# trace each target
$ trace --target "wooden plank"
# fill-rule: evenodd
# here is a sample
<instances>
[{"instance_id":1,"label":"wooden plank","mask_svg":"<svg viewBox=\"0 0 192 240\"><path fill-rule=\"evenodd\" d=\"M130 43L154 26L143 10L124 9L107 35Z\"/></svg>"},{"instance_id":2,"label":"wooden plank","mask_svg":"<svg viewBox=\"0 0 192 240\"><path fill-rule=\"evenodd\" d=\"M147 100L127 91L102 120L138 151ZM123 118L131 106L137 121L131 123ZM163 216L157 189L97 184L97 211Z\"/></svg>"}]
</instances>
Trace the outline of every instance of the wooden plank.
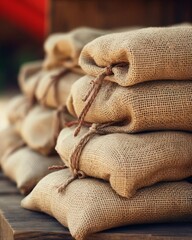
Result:
<instances>
[{"instance_id":1,"label":"wooden plank","mask_svg":"<svg viewBox=\"0 0 192 240\"><path fill-rule=\"evenodd\" d=\"M2 172L0 172L0 196L9 194L19 194L19 192L15 185L16 184L8 180L8 178L4 176Z\"/></svg>"},{"instance_id":2,"label":"wooden plank","mask_svg":"<svg viewBox=\"0 0 192 240\"><path fill-rule=\"evenodd\" d=\"M14 197L7 195L5 196L1 196L0 201L0 207L1 211L0 216L0 224L1 240L20 240L27 239L25 240L36 239L72 239L67 229L65 228L54 219L53 218L42 213L38 213L26 210L20 207L20 203L23 197L19 195L15 195Z\"/></svg>"},{"instance_id":3,"label":"wooden plank","mask_svg":"<svg viewBox=\"0 0 192 240\"><path fill-rule=\"evenodd\" d=\"M30 240L39 239L37 240L46 239L62 239L71 240L73 239L67 229L56 221L55 219L47 215L42 213L34 212L24 209L20 207L20 203L23 197L18 194L12 195L7 193L0 195L0 240ZM150 240L148 239L157 240L192 240L192 223L173 223L169 224L146 224L129 226L118 228L113 229L94 234L88 237L87 240L128 240L126 239L135 240ZM7 183L8 185L8 180L4 181L5 187Z\"/></svg>"},{"instance_id":4,"label":"wooden plank","mask_svg":"<svg viewBox=\"0 0 192 240\"><path fill-rule=\"evenodd\" d=\"M0 202L0 207L2 212L0 217L1 221L1 230L3 238L0 239L4 240L8 240L15 239L19 240L28 239L72 239L69 232L66 228L62 226L53 218L42 213L33 212L20 208L20 202L23 196L17 196L13 197L7 196L1 197ZM165 239L170 239L168 240L176 239L185 240L192 239L192 223L178 223L176 224L167 224L137 225L126 227L118 228L110 230L95 234L87 238L87 240L94 240L98 239L105 240L124 240L128 238L132 240L139 239L152 239L156 240Z\"/></svg>"}]
</instances>

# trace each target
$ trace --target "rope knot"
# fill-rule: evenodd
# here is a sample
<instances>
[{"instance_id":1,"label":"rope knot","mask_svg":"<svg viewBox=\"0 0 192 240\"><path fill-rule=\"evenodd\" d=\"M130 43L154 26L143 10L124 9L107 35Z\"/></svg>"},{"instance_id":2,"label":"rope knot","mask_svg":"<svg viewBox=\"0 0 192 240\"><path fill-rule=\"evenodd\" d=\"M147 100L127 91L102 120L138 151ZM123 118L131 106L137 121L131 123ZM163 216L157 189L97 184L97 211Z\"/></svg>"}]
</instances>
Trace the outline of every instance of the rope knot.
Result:
<instances>
[{"instance_id":1,"label":"rope knot","mask_svg":"<svg viewBox=\"0 0 192 240\"><path fill-rule=\"evenodd\" d=\"M90 126L89 131L89 132L94 133L98 132L97 131L97 124L94 123Z\"/></svg>"},{"instance_id":2,"label":"rope knot","mask_svg":"<svg viewBox=\"0 0 192 240\"><path fill-rule=\"evenodd\" d=\"M82 179L86 177L86 175L83 171L78 168L80 168L79 164L82 152L86 145L92 137L94 137L96 133L100 134L104 134L108 132L104 130L106 129L105 128L114 124L114 122L109 122L104 124L99 124L93 123L90 128L89 126L89 131L82 137L75 147L71 155L70 160L70 168L72 172L72 176L63 184L62 184L58 187L58 191L60 192L64 191L69 184L76 179Z\"/></svg>"},{"instance_id":3,"label":"rope knot","mask_svg":"<svg viewBox=\"0 0 192 240\"><path fill-rule=\"evenodd\" d=\"M83 171L74 169L73 172L74 177L77 177L78 179L82 179L86 177L85 173Z\"/></svg>"},{"instance_id":4,"label":"rope knot","mask_svg":"<svg viewBox=\"0 0 192 240\"><path fill-rule=\"evenodd\" d=\"M79 115L77 128L75 129L74 136L77 136L80 131L81 127L88 112L97 95L101 88L103 81L107 75L108 76L113 75L113 73L112 69L115 67L123 67L127 66L127 63L122 62L122 63L113 64L106 67L105 67L103 72L93 80L91 81L92 85L90 89L88 91L86 95L82 100L87 102L84 107L80 115Z\"/></svg>"},{"instance_id":5,"label":"rope knot","mask_svg":"<svg viewBox=\"0 0 192 240\"><path fill-rule=\"evenodd\" d=\"M112 70L113 66L111 65L110 65L105 68L105 72L106 76L109 76L113 74Z\"/></svg>"}]
</instances>

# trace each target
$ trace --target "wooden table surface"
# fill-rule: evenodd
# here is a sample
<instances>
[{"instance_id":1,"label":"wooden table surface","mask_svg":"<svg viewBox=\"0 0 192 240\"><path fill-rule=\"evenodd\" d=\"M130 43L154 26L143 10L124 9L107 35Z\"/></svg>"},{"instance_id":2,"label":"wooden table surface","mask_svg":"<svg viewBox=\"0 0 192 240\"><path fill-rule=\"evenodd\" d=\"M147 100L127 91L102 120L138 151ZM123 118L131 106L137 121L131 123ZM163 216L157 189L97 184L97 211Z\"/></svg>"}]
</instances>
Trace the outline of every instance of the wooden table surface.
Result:
<instances>
[{"instance_id":1,"label":"wooden table surface","mask_svg":"<svg viewBox=\"0 0 192 240\"><path fill-rule=\"evenodd\" d=\"M5 177L0 172L0 240L33 240L37 239L40 240L45 239L54 240L58 239L71 240L73 239L70 234L68 230L60 224L53 218L47 215L42 213L34 212L24 209L20 208L20 201L22 200L23 196L20 195L14 184ZM87 240L146 240L152 239L155 240L187 240L192 239L192 223L173 223L169 224L150 224L136 225L118 228L113 229L94 234L87 238Z\"/></svg>"}]
</instances>

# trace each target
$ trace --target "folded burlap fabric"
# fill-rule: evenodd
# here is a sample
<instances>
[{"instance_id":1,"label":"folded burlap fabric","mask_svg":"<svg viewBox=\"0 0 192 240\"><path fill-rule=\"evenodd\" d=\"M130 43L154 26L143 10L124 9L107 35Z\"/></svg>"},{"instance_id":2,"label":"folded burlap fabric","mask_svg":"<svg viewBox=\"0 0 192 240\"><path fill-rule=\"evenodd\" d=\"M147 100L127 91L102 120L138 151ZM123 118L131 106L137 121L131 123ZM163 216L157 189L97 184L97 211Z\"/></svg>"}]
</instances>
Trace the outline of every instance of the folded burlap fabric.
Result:
<instances>
[{"instance_id":1,"label":"folded burlap fabric","mask_svg":"<svg viewBox=\"0 0 192 240\"><path fill-rule=\"evenodd\" d=\"M97 129L91 132L85 126L77 137L73 137L74 127L70 128L66 128L61 131L57 141L56 149L66 166L71 167L73 174L80 172L88 176L99 178L110 182L113 189L120 195L124 197L132 197L138 189L163 181L170 181L181 180L192 175L192 133L169 131L155 132L139 134L134 134L116 133L104 135L99 135L98 133L105 134L105 129Z\"/></svg>"},{"instance_id":2,"label":"folded burlap fabric","mask_svg":"<svg viewBox=\"0 0 192 240\"><path fill-rule=\"evenodd\" d=\"M158 130L181 130L192 131L192 81L176 81L170 80L154 81L142 83L129 87L123 87L115 83L108 81L104 81L101 88L91 106L85 101L83 99L90 88L90 84L93 78L89 76L85 76L73 84L67 103L67 107L69 111L73 116L81 118L88 122L99 123L114 122L113 126L108 127L109 132L136 132ZM84 111L88 105L88 112Z\"/></svg>"},{"instance_id":3,"label":"folded burlap fabric","mask_svg":"<svg viewBox=\"0 0 192 240\"><path fill-rule=\"evenodd\" d=\"M22 92L31 99L34 98L34 93L36 89L39 79L42 74L42 61L38 60L40 61L36 61L25 63L21 66L19 72L18 76L18 80L19 86Z\"/></svg>"},{"instance_id":4,"label":"folded burlap fabric","mask_svg":"<svg viewBox=\"0 0 192 240\"><path fill-rule=\"evenodd\" d=\"M73 117L69 115L65 108L61 108L57 110L46 108L42 106L37 105L32 108L23 121L21 131L21 135L23 139L27 144L29 146L34 150L44 155L48 155L54 152L57 137L60 131L65 125L66 122L73 120Z\"/></svg>"},{"instance_id":5,"label":"folded burlap fabric","mask_svg":"<svg viewBox=\"0 0 192 240\"><path fill-rule=\"evenodd\" d=\"M63 181L67 182L71 172L67 169L56 172L50 174L41 180L32 191L21 203L22 207L32 210L44 212L56 218L60 223L69 228L72 235L75 239L80 240L86 239L86 236L92 233L115 227L131 224L146 223L177 221L188 221L192 219L192 200L191 202L192 189L191 184L187 182L163 183L147 188L141 189L133 199L126 199L119 196L114 192L108 183L94 179L88 179L76 180L67 187L64 193L58 193L56 185L57 186Z\"/></svg>"},{"instance_id":6,"label":"folded burlap fabric","mask_svg":"<svg viewBox=\"0 0 192 240\"><path fill-rule=\"evenodd\" d=\"M38 182L43 177L51 172L48 168L53 165L62 165L62 163L59 157L58 156L46 157L35 152L31 150L27 147L22 147L14 152L3 159L2 164L2 168L5 175L7 176L16 183L18 188L22 194L26 194L29 193Z\"/></svg>"},{"instance_id":7,"label":"folded burlap fabric","mask_svg":"<svg viewBox=\"0 0 192 240\"><path fill-rule=\"evenodd\" d=\"M22 95L18 95L11 99L7 106L7 117L10 124L14 126L17 132L19 133L21 132L21 128L22 126L23 120L30 110L32 106L30 101L28 98L28 97Z\"/></svg>"},{"instance_id":8,"label":"folded burlap fabric","mask_svg":"<svg viewBox=\"0 0 192 240\"><path fill-rule=\"evenodd\" d=\"M41 103L49 107L57 108L58 106L65 105L66 99L72 83L82 76L84 73L78 64L79 55L81 51L85 44L99 36L109 32L107 31L89 28L79 28L67 33L54 34L49 37L45 42L44 47L46 55L44 62L34 62L22 65L19 75L19 84L22 91L24 93L29 97L34 100L35 98Z\"/></svg>"},{"instance_id":9,"label":"folded burlap fabric","mask_svg":"<svg viewBox=\"0 0 192 240\"><path fill-rule=\"evenodd\" d=\"M60 106L65 106L67 98L69 94L72 85L75 81L81 77L83 75L79 72L75 72L74 70L70 70L65 68L58 68L53 70L45 71L41 76L38 85L35 92L35 96L38 101L39 102L43 105L54 108L58 108Z\"/></svg>"},{"instance_id":10,"label":"folded burlap fabric","mask_svg":"<svg viewBox=\"0 0 192 240\"><path fill-rule=\"evenodd\" d=\"M142 82L153 80L173 79L175 80L192 79L192 70L191 66L192 62L192 26L173 26L171 27L159 27L145 28L133 31L111 34L99 37L86 45L81 52L79 63L82 68L87 74L95 77L103 73L106 75L104 79L117 83L122 86L130 86ZM107 67L111 69L106 69Z\"/></svg>"},{"instance_id":11,"label":"folded burlap fabric","mask_svg":"<svg viewBox=\"0 0 192 240\"><path fill-rule=\"evenodd\" d=\"M9 126L4 129L0 131L0 166L4 155L21 145L23 142L23 141L13 126Z\"/></svg>"},{"instance_id":12,"label":"folded burlap fabric","mask_svg":"<svg viewBox=\"0 0 192 240\"><path fill-rule=\"evenodd\" d=\"M81 51L85 44L99 36L112 32L108 30L101 30L89 28L78 28L68 33L54 34L49 37L46 41L44 47L47 55L44 62L43 67L41 63L37 64L36 62L23 65L20 72L19 76L19 80L20 86L22 90L26 95L32 99L37 99L40 103L49 107L57 108L58 106L65 105L67 96L73 82L80 78L84 74L83 70L79 67L78 62L79 55ZM131 27L126 29L114 29L115 32L133 30Z\"/></svg>"},{"instance_id":13,"label":"folded burlap fabric","mask_svg":"<svg viewBox=\"0 0 192 240\"><path fill-rule=\"evenodd\" d=\"M57 108L57 107L65 105L71 86L74 82L82 76L82 71L74 69L67 69L63 67L58 67L51 70L46 70L42 68L38 67L34 70L34 66L36 62L24 64L21 68L19 75L19 81L20 87L22 91L30 100L33 104L36 100L43 105L50 107Z\"/></svg>"},{"instance_id":14,"label":"folded burlap fabric","mask_svg":"<svg viewBox=\"0 0 192 240\"><path fill-rule=\"evenodd\" d=\"M46 55L45 59L43 64L44 68L50 69L59 66L65 66L69 67L73 66L77 66L78 64L79 55L82 49L85 45L86 44L94 39L107 33L109 31L85 27L81 27L76 29L75 29L67 33L58 33L50 35L47 39L44 44L44 48Z\"/></svg>"}]
</instances>

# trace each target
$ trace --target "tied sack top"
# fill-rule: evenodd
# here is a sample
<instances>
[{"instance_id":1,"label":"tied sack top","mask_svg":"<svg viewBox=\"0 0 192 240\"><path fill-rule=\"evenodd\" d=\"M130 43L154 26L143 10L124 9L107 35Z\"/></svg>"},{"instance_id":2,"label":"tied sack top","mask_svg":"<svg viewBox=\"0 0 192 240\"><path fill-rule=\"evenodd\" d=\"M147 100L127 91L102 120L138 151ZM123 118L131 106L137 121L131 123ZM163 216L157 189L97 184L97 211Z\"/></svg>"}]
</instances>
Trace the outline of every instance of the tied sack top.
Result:
<instances>
[{"instance_id":1,"label":"tied sack top","mask_svg":"<svg viewBox=\"0 0 192 240\"><path fill-rule=\"evenodd\" d=\"M107 33L107 31L92 28L82 27L73 30L67 33L59 33L50 35L47 39L44 44L44 49L46 53L46 57L43 64L46 69L49 69L58 66L63 66L70 67L78 65L78 61L79 55L84 45L96 38L102 35Z\"/></svg>"},{"instance_id":2,"label":"tied sack top","mask_svg":"<svg viewBox=\"0 0 192 240\"><path fill-rule=\"evenodd\" d=\"M130 86L139 83L152 80L172 79L177 80L192 79L192 26L175 26L173 27L154 27L141 29L133 31L109 34L98 38L87 44L83 49L80 56L79 63L82 68L87 74L95 77L101 74L107 66L112 66L113 75L107 76L104 79L117 83L122 86ZM119 66L118 63L127 63Z\"/></svg>"}]
</instances>

